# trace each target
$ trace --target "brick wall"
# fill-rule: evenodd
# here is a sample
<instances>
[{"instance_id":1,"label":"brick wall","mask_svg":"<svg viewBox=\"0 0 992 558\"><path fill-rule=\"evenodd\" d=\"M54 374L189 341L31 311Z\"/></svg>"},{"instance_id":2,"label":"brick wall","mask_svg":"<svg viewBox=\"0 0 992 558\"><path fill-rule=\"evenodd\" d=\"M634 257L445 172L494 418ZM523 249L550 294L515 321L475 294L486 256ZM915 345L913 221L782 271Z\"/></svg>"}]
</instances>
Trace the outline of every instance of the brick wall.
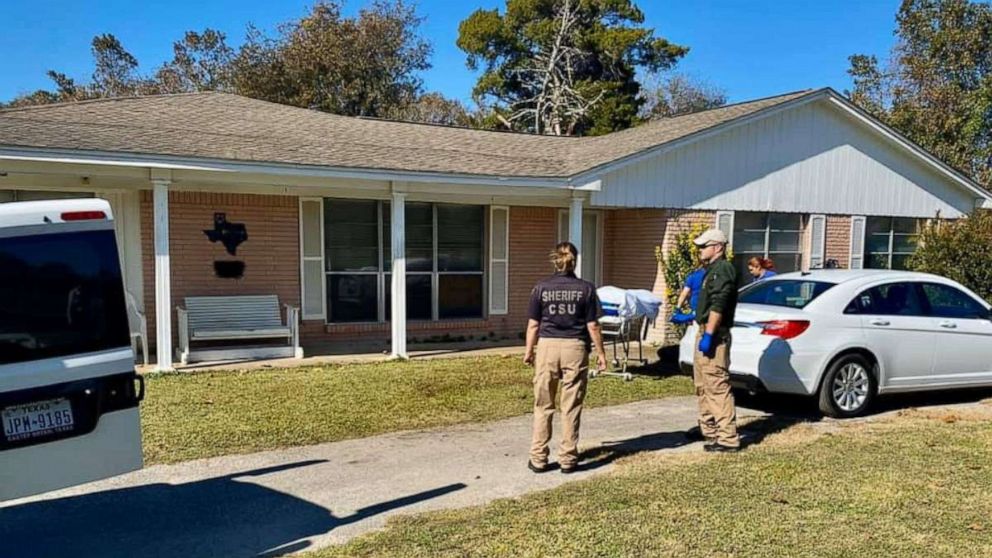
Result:
<instances>
[{"instance_id":1,"label":"brick wall","mask_svg":"<svg viewBox=\"0 0 992 558\"><path fill-rule=\"evenodd\" d=\"M828 215L826 226L826 259L835 259L839 263L840 267L845 269L849 267L850 262L851 221L850 216Z\"/></svg>"},{"instance_id":2,"label":"brick wall","mask_svg":"<svg viewBox=\"0 0 992 558\"><path fill-rule=\"evenodd\" d=\"M668 222L665 209L619 209L605 212L603 252L603 283L627 289L646 289L663 298L664 288L664 278L655 256L655 248L664 242ZM660 335L663 331L653 327L649 333L650 340ZM658 319L659 325L664 321Z\"/></svg>"},{"instance_id":3,"label":"brick wall","mask_svg":"<svg viewBox=\"0 0 992 558\"><path fill-rule=\"evenodd\" d=\"M521 322L520 329L525 328L527 309L531 291L535 284L553 274L553 268L549 260L549 255L557 243L557 209L542 207L512 207L510 215L509 260L509 316Z\"/></svg>"},{"instance_id":4,"label":"brick wall","mask_svg":"<svg viewBox=\"0 0 992 558\"><path fill-rule=\"evenodd\" d=\"M604 240L604 283L624 288L648 289L664 301L666 287L663 272L655 257L655 247L660 245L664 254L674 245L677 235L697 225L712 227L715 222L715 213L710 211L647 209L619 209L606 212ZM668 313L667 302L654 327L649 330L648 341L659 342L665 338L667 322L664 317Z\"/></svg>"},{"instance_id":5,"label":"brick wall","mask_svg":"<svg viewBox=\"0 0 992 558\"><path fill-rule=\"evenodd\" d=\"M604 284L614 285L622 288L650 290L656 292L663 287L663 278L655 257L655 247L664 243L667 223L665 209L620 209L607 211L605 215L603 258L603 270Z\"/></svg>"},{"instance_id":6,"label":"brick wall","mask_svg":"<svg viewBox=\"0 0 992 558\"><path fill-rule=\"evenodd\" d=\"M297 197L286 196L185 192L170 192L170 233L172 308L173 332L176 339L175 310L185 296L277 294L281 304L300 305L300 294L298 202ZM149 326L149 338L154 341L155 335L153 206L151 192L144 191L141 197L141 224L145 305ZM248 240L240 245L235 256L230 255L221 243L209 241L203 230L213 229L214 212L225 212L228 222L246 224ZM219 260L236 260L245 262L244 276L240 279L218 278L214 271L214 262Z\"/></svg>"}]
</instances>

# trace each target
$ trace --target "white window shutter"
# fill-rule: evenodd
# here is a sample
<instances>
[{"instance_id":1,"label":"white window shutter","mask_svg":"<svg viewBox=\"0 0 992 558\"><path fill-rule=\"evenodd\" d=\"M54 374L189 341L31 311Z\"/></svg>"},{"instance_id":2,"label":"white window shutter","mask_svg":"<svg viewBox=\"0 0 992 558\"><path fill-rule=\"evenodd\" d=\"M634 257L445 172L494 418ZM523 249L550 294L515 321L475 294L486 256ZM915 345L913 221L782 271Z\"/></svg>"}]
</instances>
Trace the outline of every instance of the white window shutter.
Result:
<instances>
[{"instance_id":1,"label":"white window shutter","mask_svg":"<svg viewBox=\"0 0 992 558\"><path fill-rule=\"evenodd\" d=\"M560 210L558 213L558 228L557 243L565 242L569 240L569 214L568 210Z\"/></svg>"},{"instance_id":2,"label":"white window shutter","mask_svg":"<svg viewBox=\"0 0 992 558\"><path fill-rule=\"evenodd\" d=\"M731 246L733 246L734 216L734 211L718 211L716 219L716 228L723 232L726 236Z\"/></svg>"},{"instance_id":3,"label":"white window shutter","mask_svg":"<svg viewBox=\"0 0 992 558\"><path fill-rule=\"evenodd\" d=\"M301 290L302 319L326 319L326 314L325 294L326 284L324 268L323 200L319 198L300 198L300 206L299 217L300 222Z\"/></svg>"},{"instance_id":4,"label":"white window shutter","mask_svg":"<svg viewBox=\"0 0 992 558\"><path fill-rule=\"evenodd\" d=\"M810 239L811 243L810 250L810 269L820 269L824 267L825 257L826 215L811 215L809 220L810 226Z\"/></svg>"},{"instance_id":5,"label":"white window shutter","mask_svg":"<svg viewBox=\"0 0 992 558\"><path fill-rule=\"evenodd\" d=\"M508 277L509 223L509 208L504 206L490 206L490 247L489 284L490 288L489 297L489 315L495 315L508 314Z\"/></svg>"},{"instance_id":6,"label":"white window shutter","mask_svg":"<svg viewBox=\"0 0 992 558\"><path fill-rule=\"evenodd\" d=\"M851 216L851 232L849 269L864 269L864 251L866 216Z\"/></svg>"}]
</instances>

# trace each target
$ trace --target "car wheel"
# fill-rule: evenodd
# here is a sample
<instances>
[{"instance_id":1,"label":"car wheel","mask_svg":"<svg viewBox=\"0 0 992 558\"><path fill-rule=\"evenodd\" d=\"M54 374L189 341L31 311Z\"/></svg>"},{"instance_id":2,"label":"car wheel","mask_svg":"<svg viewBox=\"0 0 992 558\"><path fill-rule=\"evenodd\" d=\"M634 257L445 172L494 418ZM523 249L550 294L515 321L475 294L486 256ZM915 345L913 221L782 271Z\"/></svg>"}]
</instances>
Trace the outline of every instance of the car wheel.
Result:
<instances>
[{"instance_id":1,"label":"car wheel","mask_svg":"<svg viewBox=\"0 0 992 558\"><path fill-rule=\"evenodd\" d=\"M873 373L871 364L863 355L851 354L837 359L829 368L820 387L819 400L819 410L827 416L838 418L848 418L861 415L867 410L877 392L877 382Z\"/></svg>"}]
</instances>

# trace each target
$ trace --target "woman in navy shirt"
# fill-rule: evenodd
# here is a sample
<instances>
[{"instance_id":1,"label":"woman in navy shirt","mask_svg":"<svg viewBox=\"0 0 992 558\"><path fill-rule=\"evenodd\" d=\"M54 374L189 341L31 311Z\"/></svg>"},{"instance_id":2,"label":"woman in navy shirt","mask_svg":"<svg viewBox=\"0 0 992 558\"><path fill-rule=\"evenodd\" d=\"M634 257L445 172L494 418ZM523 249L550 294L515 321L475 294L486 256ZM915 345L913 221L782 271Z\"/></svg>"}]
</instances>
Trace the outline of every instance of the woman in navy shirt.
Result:
<instances>
[{"instance_id":1,"label":"woman in navy shirt","mask_svg":"<svg viewBox=\"0 0 992 558\"><path fill-rule=\"evenodd\" d=\"M549 448L556 397L560 391L560 410L563 429L558 462L561 473L571 473L576 469L579 456L577 447L581 414L588 376L590 347L595 346L598 370L606 370L606 358L599 323L600 305L594 284L576 277L574 272L579 253L572 243L565 242L557 245L550 257L554 270L554 275L538 283L532 291L529 307L524 363L535 366L534 389L535 399L532 443L527 467L537 473L549 470L548 462Z\"/></svg>"}]
</instances>

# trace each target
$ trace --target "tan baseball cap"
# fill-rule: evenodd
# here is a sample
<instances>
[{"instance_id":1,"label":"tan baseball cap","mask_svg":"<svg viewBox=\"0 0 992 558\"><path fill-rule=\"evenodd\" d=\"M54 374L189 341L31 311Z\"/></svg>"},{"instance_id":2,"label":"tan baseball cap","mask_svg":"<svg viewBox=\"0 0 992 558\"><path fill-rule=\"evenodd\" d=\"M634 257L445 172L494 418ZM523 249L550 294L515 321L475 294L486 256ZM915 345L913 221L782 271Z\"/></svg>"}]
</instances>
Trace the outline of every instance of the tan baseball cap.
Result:
<instances>
[{"instance_id":1,"label":"tan baseball cap","mask_svg":"<svg viewBox=\"0 0 992 558\"><path fill-rule=\"evenodd\" d=\"M728 242L727 236L720 229L712 228L707 230L694 240L694 244L701 247L712 243L727 244Z\"/></svg>"}]
</instances>

